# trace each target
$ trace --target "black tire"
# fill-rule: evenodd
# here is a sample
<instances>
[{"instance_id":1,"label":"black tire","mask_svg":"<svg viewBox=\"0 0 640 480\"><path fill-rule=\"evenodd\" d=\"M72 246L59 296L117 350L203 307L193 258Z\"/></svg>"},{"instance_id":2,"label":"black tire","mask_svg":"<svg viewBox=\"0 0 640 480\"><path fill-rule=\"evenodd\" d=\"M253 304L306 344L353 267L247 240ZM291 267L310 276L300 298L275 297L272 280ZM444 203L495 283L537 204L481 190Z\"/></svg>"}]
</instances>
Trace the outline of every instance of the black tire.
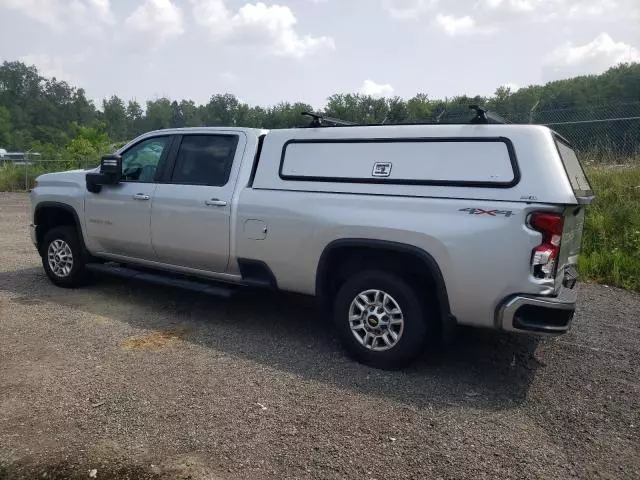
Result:
<instances>
[{"instance_id":1,"label":"black tire","mask_svg":"<svg viewBox=\"0 0 640 480\"><path fill-rule=\"evenodd\" d=\"M77 230L73 227L69 226L62 226L51 229L45 234L40 252L44 269L50 280L56 285L65 288L74 288L83 285L87 278L87 272L85 268L86 262L86 256L79 239ZM70 249L73 261L71 269L67 275L61 275L56 273L52 270L48 257L49 249L52 243L59 240L65 242Z\"/></svg>"},{"instance_id":2,"label":"black tire","mask_svg":"<svg viewBox=\"0 0 640 480\"><path fill-rule=\"evenodd\" d=\"M335 298L333 317L338 336L345 350L355 359L360 362L373 367L385 369L396 369L405 366L418 356L426 342L431 320L429 313L420 299L417 292L401 277L393 273L381 271L365 271L355 274L348 278L339 289ZM385 351L375 351L362 345L352 331L349 319L349 313L352 301L361 293L369 290L379 290L391 295L402 312L404 323L402 333L394 346ZM379 345L382 340L378 340L375 345Z\"/></svg>"}]
</instances>

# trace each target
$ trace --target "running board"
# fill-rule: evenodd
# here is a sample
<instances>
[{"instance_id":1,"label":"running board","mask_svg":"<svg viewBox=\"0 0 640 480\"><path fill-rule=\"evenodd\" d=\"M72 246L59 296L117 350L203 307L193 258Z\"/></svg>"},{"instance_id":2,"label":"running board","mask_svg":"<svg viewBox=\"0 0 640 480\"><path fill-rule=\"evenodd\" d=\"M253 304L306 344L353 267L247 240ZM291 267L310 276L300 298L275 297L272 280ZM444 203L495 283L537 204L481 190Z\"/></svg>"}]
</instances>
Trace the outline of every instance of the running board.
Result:
<instances>
[{"instance_id":1,"label":"running board","mask_svg":"<svg viewBox=\"0 0 640 480\"><path fill-rule=\"evenodd\" d=\"M104 264L90 263L86 265L87 270L98 273L115 276L122 278L184 289L205 294L228 298L237 292L238 288L234 286L221 284L212 284L205 281L201 281L190 279L172 277L167 275L144 272L125 267Z\"/></svg>"}]
</instances>

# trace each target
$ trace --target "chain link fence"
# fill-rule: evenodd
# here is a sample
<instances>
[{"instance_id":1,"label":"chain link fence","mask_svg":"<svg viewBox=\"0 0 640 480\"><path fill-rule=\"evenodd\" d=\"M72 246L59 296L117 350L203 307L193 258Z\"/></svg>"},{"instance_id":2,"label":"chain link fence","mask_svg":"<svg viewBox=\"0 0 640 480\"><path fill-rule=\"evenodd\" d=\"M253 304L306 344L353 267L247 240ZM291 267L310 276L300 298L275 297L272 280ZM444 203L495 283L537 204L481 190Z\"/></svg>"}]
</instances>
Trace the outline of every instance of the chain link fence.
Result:
<instances>
[{"instance_id":1,"label":"chain link fence","mask_svg":"<svg viewBox=\"0 0 640 480\"><path fill-rule=\"evenodd\" d=\"M0 158L0 191L23 191L33 188L35 178L47 172L64 171L76 169L86 169L94 167L97 165L95 161L83 160L73 160L51 159L43 158L39 155L33 155L25 153L24 158L7 160Z\"/></svg>"},{"instance_id":2,"label":"chain link fence","mask_svg":"<svg viewBox=\"0 0 640 480\"><path fill-rule=\"evenodd\" d=\"M624 163L630 159L640 159L640 102L624 104L611 105L571 110L549 110L533 112L534 123L546 125L559 133L572 142L577 150L581 153L585 162L590 163Z\"/></svg>"},{"instance_id":3,"label":"chain link fence","mask_svg":"<svg viewBox=\"0 0 640 480\"><path fill-rule=\"evenodd\" d=\"M598 163L625 164L631 161L640 161L640 102L611 104L582 108L540 109L537 103L529 111L513 112L504 112L497 108L493 109L508 123L521 124L537 124L547 126L569 140L580 155L582 162L589 164ZM443 110L434 115L429 121L435 123L459 123L469 119L471 115L466 106L454 106Z\"/></svg>"}]
</instances>

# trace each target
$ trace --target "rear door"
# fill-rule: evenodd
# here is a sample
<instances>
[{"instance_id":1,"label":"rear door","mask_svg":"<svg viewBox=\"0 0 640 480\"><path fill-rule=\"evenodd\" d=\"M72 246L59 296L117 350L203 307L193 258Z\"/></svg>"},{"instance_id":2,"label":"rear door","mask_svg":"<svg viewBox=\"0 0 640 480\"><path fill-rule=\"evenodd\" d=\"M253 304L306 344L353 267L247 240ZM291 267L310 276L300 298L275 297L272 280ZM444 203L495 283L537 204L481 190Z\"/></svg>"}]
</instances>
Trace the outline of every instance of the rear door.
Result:
<instances>
[{"instance_id":1,"label":"rear door","mask_svg":"<svg viewBox=\"0 0 640 480\"><path fill-rule=\"evenodd\" d=\"M246 139L245 134L225 131L218 134L186 134L181 136L173 149L171 161L163 180L156 188L151 213L152 245L160 262L219 273L226 271L229 258L231 203L240 163L245 149Z\"/></svg>"}]
</instances>

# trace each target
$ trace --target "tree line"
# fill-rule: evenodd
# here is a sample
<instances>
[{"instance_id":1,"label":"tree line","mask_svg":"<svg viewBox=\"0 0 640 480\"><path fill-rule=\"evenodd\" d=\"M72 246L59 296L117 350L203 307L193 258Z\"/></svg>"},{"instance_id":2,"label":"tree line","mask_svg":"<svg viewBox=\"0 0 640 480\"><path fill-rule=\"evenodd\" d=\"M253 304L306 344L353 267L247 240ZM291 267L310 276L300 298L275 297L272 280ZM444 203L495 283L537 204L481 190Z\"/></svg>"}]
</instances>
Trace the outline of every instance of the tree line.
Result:
<instances>
[{"instance_id":1,"label":"tree line","mask_svg":"<svg viewBox=\"0 0 640 480\"><path fill-rule=\"evenodd\" d=\"M85 90L56 79L42 77L36 68L17 61L5 61L0 68L0 147L8 150L37 151L45 155L58 155L62 152L71 158L92 154L151 130L174 127L207 126L239 126L271 129L305 125L309 121L300 116L301 112L313 110L309 104L284 102L270 107L250 106L228 93L212 95L208 103L200 105L189 99L176 100L161 98L146 101L144 107L136 100L124 100L115 95L103 100L99 107L87 98ZM600 75L583 76L514 90L501 86L490 97L462 95L447 99L432 99L426 94L420 93L411 98L379 98L358 94L336 94L328 97L323 114L364 124L460 121L460 117L469 116L469 104L483 105L516 122L548 123L548 112L562 110L569 113L561 119L569 123L573 118L582 120L604 104L621 108L640 99L640 64L621 64ZM640 122L636 121L622 126L622 131L616 133L628 141L631 135L631 148L640 149ZM581 128L572 132L569 125L569 137L580 135L585 142L598 142L598 131ZM620 115L629 113L621 110Z\"/></svg>"}]
</instances>

